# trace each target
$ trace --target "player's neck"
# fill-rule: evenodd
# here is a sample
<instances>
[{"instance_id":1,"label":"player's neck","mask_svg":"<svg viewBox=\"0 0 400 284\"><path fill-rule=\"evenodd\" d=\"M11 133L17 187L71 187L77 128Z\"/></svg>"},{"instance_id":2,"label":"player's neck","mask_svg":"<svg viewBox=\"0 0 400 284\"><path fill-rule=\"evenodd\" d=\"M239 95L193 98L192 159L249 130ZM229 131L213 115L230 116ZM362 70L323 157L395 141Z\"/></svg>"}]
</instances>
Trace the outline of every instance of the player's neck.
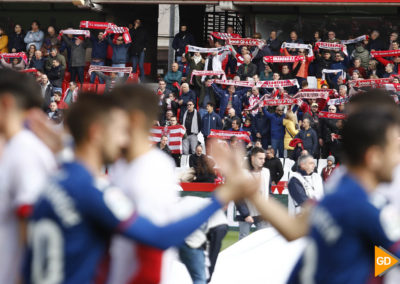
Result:
<instances>
[{"instance_id":1,"label":"player's neck","mask_svg":"<svg viewBox=\"0 0 400 284\"><path fill-rule=\"evenodd\" d=\"M19 115L15 114L11 116L7 118L7 120L4 131L4 136L7 141L8 141L11 139L20 132L23 128L23 120Z\"/></svg>"},{"instance_id":2,"label":"player's neck","mask_svg":"<svg viewBox=\"0 0 400 284\"><path fill-rule=\"evenodd\" d=\"M98 152L99 151L92 146L94 145L82 145L75 148L75 155L76 159L83 163L88 170L95 176L99 176L101 174L101 170L103 165L101 157Z\"/></svg>"},{"instance_id":3,"label":"player's neck","mask_svg":"<svg viewBox=\"0 0 400 284\"><path fill-rule=\"evenodd\" d=\"M364 167L348 167L348 172L358 180L358 181L367 192L373 192L377 186L379 182L373 173L372 173L367 169Z\"/></svg>"},{"instance_id":4,"label":"player's neck","mask_svg":"<svg viewBox=\"0 0 400 284\"><path fill-rule=\"evenodd\" d=\"M141 131L137 131L133 130L131 134L130 144L129 144L128 148L127 157L127 161L130 162L139 157L149 152L150 151L152 146L149 142L149 133L147 132Z\"/></svg>"}]
</instances>

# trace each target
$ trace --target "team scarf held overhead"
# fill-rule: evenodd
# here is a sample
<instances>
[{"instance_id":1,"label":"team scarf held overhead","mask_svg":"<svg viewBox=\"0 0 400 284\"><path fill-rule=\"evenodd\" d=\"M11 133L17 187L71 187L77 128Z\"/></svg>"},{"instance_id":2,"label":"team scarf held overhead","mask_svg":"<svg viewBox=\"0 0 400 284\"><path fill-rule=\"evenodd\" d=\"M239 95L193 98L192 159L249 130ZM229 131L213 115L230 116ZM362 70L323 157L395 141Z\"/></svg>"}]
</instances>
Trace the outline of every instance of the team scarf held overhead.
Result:
<instances>
[{"instance_id":1,"label":"team scarf held overhead","mask_svg":"<svg viewBox=\"0 0 400 284\"><path fill-rule=\"evenodd\" d=\"M224 85L230 85L242 87L248 87L250 88L255 86L255 82L251 81L244 81L226 80L214 79L213 82L217 84Z\"/></svg>"},{"instance_id":2,"label":"team scarf held overhead","mask_svg":"<svg viewBox=\"0 0 400 284\"><path fill-rule=\"evenodd\" d=\"M263 61L265 64L270 63L284 63L288 62L292 63L301 61L305 60L305 56L264 56L263 59Z\"/></svg>"},{"instance_id":3,"label":"team scarf held overhead","mask_svg":"<svg viewBox=\"0 0 400 284\"><path fill-rule=\"evenodd\" d=\"M82 35L89 39L90 35L90 31L88 30L71 29L65 29L67 30L61 30L59 33L60 36L64 35L62 34L69 35Z\"/></svg>"},{"instance_id":4,"label":"team scarf held overhead","mask_svg":"<svg viewBox=\"0 0 400 284\"><path fill-rule=\"evenodd\" d=\"M330 95L331 93L332 95L332 90L328 89L324 90L325 89L301 89L294 97L294 98L301 99L321 99L328 100Z\"/></svg>"},{"instance_id":5,"label":"team scarf held overhead","mask_svg":"<svg viewBox=\"0 0 400 284\"><path fill-rule=\"evenodd\" d=\"M267 81L260 81L256 83L256 86L260 88L282 88L296 86L298 87L299 85L297 79L290 79L286 80L279 80L273 81L275 80Z\"/></svg>"},{"instance_id":6,"label":"team scarf held overhead","mask_svg":"<svg viewBox=\"0 0 400 284\"><path fill-rule=\"evenodd\" d=\"M97 29L104 29L104 30L113 26L117 26L113 23L108 22L104 22L86 21L81 21L80 24L80 28Z\"/></svg>"},{"instance_id":7,"label":"team scarf held overhead","mask_svg":"<svg viewBox=\"0 0 400 284\"><path fill-rule=\"evenodd\" d=\"M308 50L308 57L312 57L314 56L313 51L311 45L295 43L284 43L281 45L281 49L280 52L283 53L283 50L287 48L292 49L304 49Z\"/></svg>"},{"instance_id":8,"label":"team scarf held overhead","mask_svg":"<svg viewBox=\"0 0 400 284\"><path fill-rule=\"evenodd\" d=\"M213 52L220 53L225 51L229 51L229 47L228 46L224 46L216 48L206 48L189 45L187 45L185 49L185 53L191 52L208 53L215 53Z\"/></svg>"},{"instance_id":9,"label":"team scarf held overhead","mask_svg":"<svg viewBox=\"0 0 400 284\"><path fill-rule=\"evenodd\" d=\"M193 80L193 76L222 76L222 79L225 79L225 72L221 70L219 71L214 71L210 70L206 71L197 70L193 70L191 75L190 84L192 84Z\"/></svg>"},{"instance_id":10,"label":"team scarf held overhead","mask_svg":"<svg viewBox=\"0 0 400 284\"><path fill-rule=\"evenodd\" d=\"M320 49L325 49L329 50L342 51L347 57L347 49L346 45L337 43L321 42L317 42L315 45L315 50Z\"/></svg>"},{"instance_id":11,"label":"team scarf held overhead","mask_svg":"<svg viewBox=\"0 0 400 284\"><path fill-rule=\"evenodd\" d=\"M108 28L104 31L103 38L104 38L109 34L122 34L125 44L127 44L131 42L131 38L130 36L129 29L126 27L122 27L112 26Z\"/></svg>"},{"instance_id":12,"label":"team scarf held overhead","mask_svg":"<svg viewBox=\"0 0 400 284\"><path fill-rule=\"evenodd\" d=\"M232 33L213 32L212 32L209 37L214 38L220 39L223 40L227 40L231 38L240 38L242 37L238 34Z\"/></svg>"},{"instance_id":13,"label":"team scarf held overhead","mask_svg":"<svg viewBox=\"0 0 400 284\"><path fill-rule=\"evenodd\" d=\"M371 51L371 56L374 57L396 57L400 56L400 50L386 50L384 51Z\"/></svg>"},{"instance_id":14,"label":"team scarf held overhead","mask_svg":"<svg viewBox=\"0 0 400 284\"><path fill-rule=\"evenodd\" d=\"M348 103L348 100L350 99L346 98L337 98L335 99L330 99L327 104L330 105L342 105Z\"/></svg>"},{"instance_id":15,"label":"team scarf held overhead","mask_svg":"<svg viewBox=\"0 0 400 284\"><path fill-rule=\"evenodd\" d=\"M88 73L90 74L95 71L111 73L125 73L130 74L132 71L132 67L118 67L104 66L94 65L90 65L89 68Z\"/></svg>"},{"instance_id":16,"label":"team scarf held overhead","mask_svg":"<svg viewBox=\"0 0 400 284\"><path fill-rule=\"evenodd\" d=\"M363 87L371 87L375 88L381 86L381 85L391 83L392 79L393 78L382 78L380 79L374 79L356 80L350 80L349 82L349 86L354 88L354 87L358 88Z\"/></svg>"},{"instance_id":17,"label":"team scarf held overhead","mask_svg":"<svg viewBox=\"0 0 400 284\"><path fill-rule=\"evenodd\" d=\"M20 52L18 53L2 53L0 54L0 58L8 59L15 58L20 58L26 63L24 64L28 64L28 59L25 53L26 52Z\"/></svg>"},{"instance_id":18,"label":"team scarf held overhead","mask_svg":"<svg viewBox=\"0 0 400 284\"><path fill-rule=\"evenodd\" d=\"M247 132L245 131L228 131L211 129L210 133L208 137L209 138L215 138L223 140L229 140L230 138L234 136L241 140L245 141L246 143L250 143L251 141Z\"/></svg>"},{"instance_id":19,"label":"team scarf held overhead","mask_svg":"<svg viewBox=\"0 0 400 284\"><path fill-rule=\"evenodd\" d=\"M354 39L344 40L340 41L342 42L340 43L345 45L357 43L365 40L369 40L369 36L367 35L363 35L361 36L360 36Z\"/></svg>"},{"instance_id":20,"label":"team scarf held overhead","mask_svg":"<svg viewBox=\"0 0 400 284\"><path fill-rule=\"evenodd\" d=\"M347 115L342 113L333 113L322 111L317 115L321 118L334 119L342 120L347 118Z\"/></svg>"},{"instance_id":21,"label":"team scarf held overhead","mask_svg":"<svg viewBox=\"0 0 400 284\"><path fill-rule=\"evenodd\" d=\"M264 45L265 45L264 41L259 39L243 38L228 38L226 42L227 45L242 46L256 46L260 47Z\"/></svg>"},{"instance_id":22,"label":"team scarf held overhead","mask_svg":"<svg viewBox=\"0 0 400 284\"><path fill-rule=\"evenodd\" d=\"M153 143L157 143L160 142L162 135L164 135L168 137L168 146L170 149L172 154L182 154L182 140L185 133L185 128L181 125L174 125L176 126L171 126L161 127L153 126L150 132L150 139Z\"/></svg>"},{"instance_id":23,"label":"team scarf held overhead","mask_svg":"<svg viewBox=\"0 0 400 284\"><path fill-rule=\"evenodd\" d=\"M320 72L322 72L322 78L320 79L325 80L326 76L325 74L334 74L341 73L341 76L344 81L346 78L346 72L345 74L344 70L340 69L324 69Z\"/></svg>"}]
</instances>

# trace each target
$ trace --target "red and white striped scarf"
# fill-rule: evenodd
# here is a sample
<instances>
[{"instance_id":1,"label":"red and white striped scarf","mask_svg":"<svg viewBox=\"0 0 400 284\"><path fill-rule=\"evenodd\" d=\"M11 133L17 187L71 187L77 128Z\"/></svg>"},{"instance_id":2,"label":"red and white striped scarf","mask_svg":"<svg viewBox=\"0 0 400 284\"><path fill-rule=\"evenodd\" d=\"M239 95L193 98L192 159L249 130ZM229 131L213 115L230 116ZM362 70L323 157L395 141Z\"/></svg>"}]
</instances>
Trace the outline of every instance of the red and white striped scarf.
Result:
<instances>
[{"instance_id":1,"label":"red and white striped scarf","mask_svg":"<svg viewBox=\"0 0 400 284\"><path fill-rule=\"evenodd\" d=\"M265 44L263 40L258 39L246 38L228 38L226 42L227 45L244 46L262 46Z\"/></svg>"},{"instance_id":2,"label":"red and white striped scarf","mask_svg":"<svg viewBox=\"0 0 400 284\"><path fill-rule=\"evenodd\" d=\"M87 38L90 37L90 31L88 30L71 29L70 29L66 29L68 30L61 30L59 33L61 37L63 34L70 35L83 35Z\"/></svg>"},{"instance_id":3,"label":"red and white striped scarf","mask_svg":"<svg viewBox=\"0 0 400 284\"><path fill-rule=\"evenodd\" d=\"M374 57L385 57L400 56L400 50L386 50L384 51L371 51L371 56Z\"/></svg>"},{"instance_id":4,"label":"red and white striped scarf","mask_svg":"<svg viewBox=\"0 0 400 284\"><path fill-rule=\"evenodd\" d=\"M260 106L274 106L287 105L291 105L298 104L300 100L296 99L286 98L288 99L266 99L262 101L262 105Z\"/></svg>"},{"instance_id":5,"label":"red and white striped scarf","mask_svg":"<svg viewBox=\"0 0 400 284\"><path fill-rule=\"evenodd\" d=\"M208 53L212 53L217 52L215 53L220 53L224 51L229 51L229 47L225 46L220 47L216 48L206 48L189 45L187 45L185 49L185 53L191 52Z\"/></svg>"},{"instance_id":6,"label":"red and white striped scarf","mask_svg":"<svg viewBox=\"0 0 400 284\"><path fill-rule=\"evenodd\" d=\"M27 69L19 70L20 73L36 73L38 72L36 68L31 68Z\"/></svg>"},{"instance_id":7,"label":"red and white striped scarf","mask_svg":"<svg viewBox=\"0 0 400 284\"><path fill-rule=\"evenodd\" d=\"M330 105L339 105L346 104L348 102L348 98L339 98L335 99L330 99L327 104Z\"/></svg>"},{"instance_id":8,"label":"red and white striped scarf","mask_svg":"<svg viewBox=\"0 0 400 284\"><path fill-rule=\"evenodd\" d=\"M293 62L298 62L303 60L306 58L303 56L265 56L263 57L263 61L266 65L266 63L276 63Z\"/></svg>"},{"instance_id":9,"label":"red and white striped scarf","mask_svg":"<svg viewBox=\"0 0 400 284\"><path fill-rule=\"evenodd\" d=\"M304 89L306 90L300 90L294 97L294 98L303 99L322 99L327 100L329 97L329 91L322 90L318 89L308 89L310 90Z\"/></svg>"},{"instance_id":10,"label":"red and white striped scarf","mask_svg":"<svg viewBox=\"0 0 400 284\"><path fill-rule=\"evenodd\" d=\"M242 140L248 143L251 141L247 132L245 131L228 131L211 129L210 133L208 137L209 138L215 138L219 139L228 140L233 136L235 136L240 140Z\"/></svg>"},{"instance_id":11,"label":"red and white striped scarf","mask_svg":"<svg viewBox=\"0 0 400 284\"><path fill-rule=\"evenodd\" d=\"M222 78L225 79L225 72L221 70L219 71L215 71L209 70L205 71L197 70L193 70L191 76L190 84L192 84L193 75L194 76L218 76L222 75Z\"/></svg>"},{"instance_id":12,"label":"red and white striped scarf","mask_svg":"<svg viewBox=\"0 0 400 284\"><path fill-rule=\"evenodd\" d=\"M339 51L339 50L343 52L343 53L347 55L347 49L346 45L337 43L321 42L317 42L315 45L315 50L319 49L323 49Z\"/></svg>"},{"instance_id":13,"label":"red and white striped scarf","mask_svg":"<svg viewBox=\"0 0 400 284\"><path fill-rule=\"evenodd\" d=\"M256 86L260 88L274 88L285 87L298 86L298 82L297 79L291 79L289 80L264 81L260 81L256 83Z\"/></svg>"},{"instance_id":14,"label":"red and white striped scarf","mask_svg":"<svg viewBox=\"0 0 400 284\"><path fill-rule=\"evenodd\" d=\"M374 79L356 80L350 80L349 82L349 86L352 87L377 87L381 85L391 83L392 79L393 78L383 78L379 79Z\"/></svg>"},{"instance_id":15,"label":"red and white striped scarf","mask_svg":"<svg viewBox=\"0 0 400 284\"><path fill-rule=\"evenodd\" d=\"M90 65L89 68L88 73L90 74L95 71L104 72L122 73L126 73L130 74L132 71L132 67L116 67L106 66Z\"/></svg>"},{"instance_id":16,"label":"red and white striped scarf","mask_svg":"<svg viewBox=\"0 0 400 284\"><path fill-rule=\"evenodd\" d=\"M310 45L297 43L282 43L281 48L281 53L283 53L283 49L287 48L292 49L304 49L308 50L308 57L312 57L314 56L312 48Z\"/></svg>"},{"instance_id":17,"label":"red and white striped scarf","mask_svg":"<svg viewBox=\"0 0 400 284\"><path fill-rule=\"evenodd\" d=\"M399 92L400 90L400 83L390 83L386 84L382 84L382 87L389 91L394 91Z\"/></svg>"},{"instance_id":18,"label":"red and white striped scarf","mask_svg":"<svg viewBox=\"0 0 400 284\"><path fill-rule=\"evenodd\" d=\"M26 65L28 62L28 60L26 55L25 52L19 52L17 53L2 53L0 54L0 58L8 59L13 58L21 58L25 63Z\"/></svg>"},{"instance_id":19,"label":"red and white striped scarf","mask_svg":"<svg viewBox=\"0 0 400 284\"><path fill-rule=\"evenodd\" d=\"M80 24L80 28L97 29L105 29L109 28L113 26L117 26L113 23L105 22L86 21L85 21L81 21Z\"/></svg>"},{"instance_id":20,"label":"red and white striped scarf","mask_svg":"<svg viewBox=\"0 0 400 284\"><path fill-rule=\"evenodd\" d=\"M255 82L249 81L242 81L228 80L224 80L214 79L213 82L217 84L224 85L230 85L244 87L251 87L255 86Z\"/></svg>"},{"instance_id":21,"label":"red and white striped scarf","mask_svg":"<svg viewBox=\"0 0 400 284\"><path fill-rule=\"evenodd\" d=\"M240 38L242 37L238 34L232 33L233 34L229 33L216 32L212 32L210 35L210 37L213 37L219 39L226 40L232 38Z\"/></svg>"},{"instance_id":22,"label":"red and white striped scarf","mask_svg":"<svg viewBox=\"0 0 400 284\"><path fill-rule=\"evenodd\" d=\"M368 40L369 38L369 36L367 35L363 35L361 36L360 36L354 39L344 40L341 41L341 44L345 44L345 45L349 44L353 44L361 41Z\"/></svg>"},{"instance_id":23,"label":"red and white striped scarf","mask_svg":"<svg viewBox=\"0 0 400 284\"><path fill-rule=\"evenodd\" d=\"M177 125L173 126L159 127L155 126L151 128L150 134L151 133L150 139L153 143L157 143L160 142L161 138L162 135L166 135L168 138L168 146L172 153L175 154L182 154L182 139L185 133L185 128L181 125Z\"/></svg>"},{"instance_id":24,"label":"red and white striped scarf","mask_svg":"<svg viewBox=\"0 0 400 284\"><path fill-rule=\"evenodd\" d=\"M342 120L347 118L347 115L342 113L333 113L322 111L321 112L320 111L318 115L320 118L337 119Z\"/></svg>"},{"instance_id":25,"label":"red and white striped scarf","mask_svg":"<svg viewBox=\"0 0 400 284\"><path fill-rule=\"evenodd\" d=\"M127 44L131 42L131 38L130 36L129 29L126 27L122 27L112 26L108 28L107 28L104 33L103 36L104 39L108 34L122 34L124 41Z\"/></svg>"}]
</instances>

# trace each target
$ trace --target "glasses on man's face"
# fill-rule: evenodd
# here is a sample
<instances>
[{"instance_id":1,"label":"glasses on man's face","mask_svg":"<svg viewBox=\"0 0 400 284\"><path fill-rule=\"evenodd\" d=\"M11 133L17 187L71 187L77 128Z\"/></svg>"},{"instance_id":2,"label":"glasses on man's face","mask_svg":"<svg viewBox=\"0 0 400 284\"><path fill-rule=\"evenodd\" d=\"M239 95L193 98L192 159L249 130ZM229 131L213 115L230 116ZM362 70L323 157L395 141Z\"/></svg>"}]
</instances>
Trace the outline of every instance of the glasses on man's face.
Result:
<instances>
[{"instance_id":1,"label":"glasses on man's face","mask_svg":"<svg viewBox=\"0 0 400 284\"><path fill-rule=\"evenodd\" d=\"M187 106L194 106L194 104L187 104Z\"/></svg>"},{"instance_id":2,"label":"glasses on man's face","mask_svg":"<svg viewBox=\"0 0 400 284\"><path fill-rule=\"evenodd\" d=\"M122 42L124 40L122 39L117 39L117 41Z\"/></svg>"},{"instance_id":3,"label":"glasses on man's face","mask_svg":"<svg viewBox=\"0 0 400 284\"><path fill-rule=\"evenodd\" d=\"M334 111L336 109L327 109L330 111Z\"/></svg>"}]
</instances>

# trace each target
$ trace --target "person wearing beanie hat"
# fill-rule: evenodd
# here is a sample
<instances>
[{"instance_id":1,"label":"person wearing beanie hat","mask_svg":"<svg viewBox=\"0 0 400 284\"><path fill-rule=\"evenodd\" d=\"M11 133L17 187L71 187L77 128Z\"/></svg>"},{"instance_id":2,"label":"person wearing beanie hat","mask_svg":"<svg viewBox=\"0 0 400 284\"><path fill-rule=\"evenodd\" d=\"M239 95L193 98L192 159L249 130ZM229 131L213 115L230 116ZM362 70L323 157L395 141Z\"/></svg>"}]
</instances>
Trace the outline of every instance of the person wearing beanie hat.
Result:
<instances>
[{"instance_id":1,"label":"person wearing beanie hat","mask_svg":"<svg viewBox=\"0 0 400 284\"><path fill-rule=\"evenodd\" d=\"M327 166L323 168L322 173L321 171L321 176L324 182L326 182L326 181L335 169L335 157L331 155L327 157Z\"/></svg>"}]
</instances>

